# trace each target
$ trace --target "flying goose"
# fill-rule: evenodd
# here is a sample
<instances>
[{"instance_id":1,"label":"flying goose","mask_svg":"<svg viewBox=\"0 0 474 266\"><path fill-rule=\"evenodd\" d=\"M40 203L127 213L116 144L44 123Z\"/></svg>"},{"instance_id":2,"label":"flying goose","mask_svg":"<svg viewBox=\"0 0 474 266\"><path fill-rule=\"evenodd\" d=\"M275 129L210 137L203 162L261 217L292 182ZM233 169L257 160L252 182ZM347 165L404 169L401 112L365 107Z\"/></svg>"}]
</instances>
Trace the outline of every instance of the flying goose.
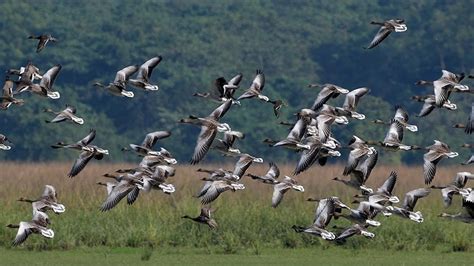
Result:
<instances>
[{"instance_id":1,"label":"flying goose","mask_svg":"<svg viewBox=\"0 0 474 266\"><path fill-rule=\"evenodd\" d=\"M44 49L49 42L54 42L54 43L58 41L57 38L54 37L50 34L44 34L40 35L31 35L27 38L30 39L35 39L39 40L36 51L38 53Z\"/></svg>"},{"instance_id":2,"label":"flying goose","mask_svg":"<svg viewBox=\"0 0 474 266\"><path fill-rule=\"evenodd\" d=\"M211 203L219 197L219 195L226 191L231 190L233 191L246 189L244 188L246 187L242 184L232 182L228 180L208 180L204 179L205 183L203 187L199 193L196 197L201 198L201 202L203 205Z\"/></svg>"},{"instance_id":3,"label":"flying goose","mask_svg":"<svg viewBox=\"0 0 474 266\"><path fill-rule=\"evenodd\" d=\"M162 56L158 56L152 58L148 60L139 67L136 79L129 79L128 82L129 83L133 86L140 89L144 89L146 91L155 91L159 90L159 89L158 85L154 85L150 83L150 79L153 69L161 62L162 58Z\"/></svg>"},{"instance_id":4,"label":"flying goose","mask_svg":"<svg viewBox=\"0 0 474 266\"><path fill-rule=\"evenodd\" d=\"M255 157L248 154L242 154L239 159L235 164L233 174L239 177L239 179L243 177L248 168L250 167L252 163L263 163L263 159L261 158Z\"/></svg>"},{"instance_id":5,"label":"flying goose","mask_svg":"<svg viewBox=\"0 0 474 266\"><path fill-rule=\"evenodd\" d=\"M3 88L3 93L1 98L0 96L0 109L5 110L9 108L12 104L15 104L20 106L24 104L24 100L15 98L13 96L13 89L14 83L7 75Z\"/></svg>"},{"instance_id":6,"label":"flying goose","mask_svg":"<svg viewBox=\"0 0 474 266\"><path fill-rule=\"evenodd\" d=\"M44 237L49 238L54 238L54 231L46 227L50 224L49 218L46 213L38 211L33 216L32 220L28 222L21 221L19 224L8 224L7 227L10 228L18 228L17 234L12 244L14 246L19 245L27 239L29 235L34 234L40 234Z\"/></svg>"},{"instance_id":7,"label":"flying goose","mask_svg":"<svg viewBox=\"0 0 474 266\"><path fill-rule=\"evenodd\" d=\"M233 148L233 145L236 139L242 139L246 136L241 132L237 131L226 131L228 132L224 132L224 138L222 139L216 139L211 147L225 156L240 156L241 154L240 150L236 148Z\"/></svg>"},{"instance_id":8,"label":"flying goose","mask_svg":"<svg viewBox=\"0 0 474 266\"><path fill-rule=\"evenodd\" d=\"M371 91L367 88L363 87L362 88L358 88L353 90L346 94L345 100L342 107L345 111L350 112L352 118L355 118L361 120L365 119L365 115L357 113L356 110L360 98L370 92Z\"/></svg>"},{"instance_id":9,"label":"flying goose","mask_svg":"<svg viewBox=\"0 0 474 266\"><path fill-rule=\"evenodd\" d=\"M405 32L407 29L407 27L404 20L402 19L393 19L382 22L378 22L374 21L370 22L370 24L375 25L380 25L381 27L371 42L369 46L364 49L371 49L379 44L386 38L390 35L391 32Z\"/></svg>"},{"instance_id":10,"label":"flying goose","mask_svg":"<svg viewBox=\"0 0 474 266\"><path fill-rule=\"evenodd\" d=\"M130 148L134 151L140 156L155 155L161 155L161 153L153 150L153 148L157 142L158 140L166 138L172 135L170 131L154 131L156 132L151 132L146 135L145 138L141 144L142 145L130 144L129 143ZM127 148L122 148L122 151L126 151L129 149Z\"/></svg>"},{"instance_id":11,"label":"flying goose","mask_svg":"<svg viewBox=\"0 0 474 266\"><path fill-rule=\"evenodd\" d=\"M196 217L191 217L187 215L182 216L182 218L186 218L202 224L206 224L212 229L217 228L218 225L217 222L211 217L212 213L216 210L213 210L207 207L203 207L202 206L200 215Z\"/></svg>"},{"instance_id":12,"label":"flying goose","mask_svg":"<svg viewBox=\"0 0 474 266\"><path fill-rule=\"evenodd\" d=\"M425 96L414 96L411 98L419 102L423 102L424 103L422 108L417 116L418 117L424 117L430 114L437 106L435 102L435 95L429 95ZM448 100L447 100L442 104L442 108L445 108L449 110L457 110L457 105L453 103L452 103Z\"/></svg>"},{"instance_id":13,"label":"flying goose","mask_svg":"<svg viewBox=\"0 0 474 266\"><path fill-rule=\"evenodd\" d=\"M332 198L328 198L320 200L317 208L315 212L315 217L312 225L308 227L304 227L293 225L293 229L297 232L300 233L300 232L322 237L323 239L328 240L333 240L337 237L333 233L325 229L330 222L336 210L336 206Z\"/></svg>"},{"instance_id":14,"label":"flying goose","mask_svg":"<svg viewBox=\"0 0 474 266\"><path fill-rule=\"evenodd\" d=\"M427 81L423 80L416 82L417 85L431 85L434 87L435 103L436 107L442 107L445 102L449 99L451 92L464 92L469 91L469 87L465 85L460 84L464 77L463 73L459 74L455 74L446 70L442 70L442 76L438 79L432 82Z\"/></svg>"},{"instance_id":15,"label":"flying goose","mask_svg":"<svg viewBox=\"0 0 474 266\"><path fill-rule=\"evenodd\" d=\"M19 80L22 81L26 82L27 81L32 82L36 79L41 79L42 77L39 72L39 68L37 67L30 61L25 67L20 67L20 69L8 69L7 74L19 76ZM17 95L19 87L15 92Z\"/></svg>"},{"instance_id":16,"label":"flying goose","mask_svg":"<svg viewBox=\"0 0 474 266\"><path fill-rule=\"evenodd\" d=\"M10 150L11 148L11 146L7 145L7 143L11 143L11 142L5 135L1 134L0 135L0 150Z\"/></svg>"},{"instance_id":17,"label":"flying goose","mask_svg":"<svg viewBox=\"0 0 474 266\"><path fill-rule=\"evenodd\" d=\"M458 172L451 183L446 186L431 186L431 188L437 189L441 189L441 192L443 200L445 207L449 207L451 205L453 196L457 194L461 194L461 191L465 186L468 180L473 179L474 179L474 174L467 172Z\"/></svg>"},{"instance_id":18,"label":"flying goose","mask_svg":"<svg viewBox=\"0 0 474 266\"><path fill-rule=\"evenodd\" d=\"M71 170L68 175L69 177L73 177L80 173L86 166L91 159L94 158L97 160L102 160L104 156L109 154L108 150L106 150L96 146L90 144L94 139L96 135L96 131L93 129L91 129L90 133L85 137L81 140L73 144L65 144L61 142L51 146L56 149L59 148L68 148L82 151L79 157L75 162Z\"/></svg>"},{"instance_id":19,"label":"flying goose","mask_svg":"<svg viewBox=\"0 0 474 266\"><path fill-rule=\"evenodd\" d=\"M322 108L319 112L319 114L316 119L317 123L318 133L319 138L322 143L326 143L329 138L331 134L331 127L333 123L342 124L348 124L348 119L344 116L339 116L335 108L331 106L324 104Z\"/></svg>"},{"instance_id":20,"label":"flying goose","mask_svg":"<svg viewBox=\"0 0 474 266\"><path fill-rule=\"evenodd\" d=\"M278 167L275 163L271 162L269 164L269 169L265 175L263 176L259 176L252 174L246 174L253 179L261 182L267 184L277 184L278 182L277 180L280 174L280 171Z\"/></svg>"},{"instance_id":21,"label":"flying goose","mask_svg":"<svg viewBox=\"0 0 474 266\"><path fill-rule=\"evenodd\" d=\"M235 181L233 182L239 181L240 177L237 175L233 174L233 172L231 171L225 170L221 168L219 169L211 170L199 168L197 171L197 172L201 172L209 174L209 177L205 179L218 180L224 180Z\"/></svg>"},{"instance_id":22,"label":"flying goose","mask_svg":"<svg viewBox=\"0 0 474 266\"><path fill-rule=\"evenodd\" d=\"M235 99L233 95L238 88L243 76L240 72L230 80L228 81L223 77L217 78L214 82L214 88L210 92L202 93L198 92L192 95L194 96L211 99L220 103L226 102L227 100L232 99L234 104L240 105L239 101L233 100Z\"/></svg>"},{"instance_id":23,"label":"flying goose","mask_svg":"<svg viewBox=\"0 0 474 266\"><path fill-rule=\"evenodd\" d=\"M30 81L24 81L20 80L17 90L17 93L21 93L25 91L30 91L35 94L53 99L60 99L60 93L52 90L53 86L58 74L62 68L62 67L59 63L51 68L45 73L43 74L39 84L33 83Z\"/></svg>"},{"instance_id":24,"label":"flying goose","mask_svg":"<svg viewBox=\"0 0 474 266\"><path fill-rule=\"evenodd\" d=\"M304 139L303 143L310 146L309 150L303 150L294 171L294 175L297 175L304 171L308 170L317 160L321 166L324 166L326 162L328 157L337 157L342 156L340 152L327 147L330 142L329 141L325 143L321 143L319 137L315 136L309 136Z\"/></svg>"},{"instance_id":25,"label":"flying goose","mask_svg":"<svg viewBox=\"0 0 474 266\"><path fill-rule=\"evenodd\" d=\"M106 86L99 82L94 83L94 86L103 88L105 89L112 94L116 96L132 98L134 97L134 93L126 90L126 86L127 82L128 81L130 76L137 72L139 68L137 65L132 65L124 68L118 71L116 74L114 81L110 83Z\"/></svg>"},{"instance_id":26,"label":"flying goose","mask_svg":"<svg viewBox=\"0 0 474 266\"><path fill-rule=\"evenodd\" d=\"M414 208L418 200L419 199L425 197L430 194L431 190L428 188L420 188L413 190L406 193L402 206L403 207L389 206L387 207L392 213L399 216L403 218L407 218L416 222L420 223L424 220L422 215L420 211L414 212Z\"/></svg>"},{"instance_id":27,"label":"flying goose","mask_svg":"<svg viewBox=\"0 0 474 266\"><path fill-rule=\"evenodd\" d=\"M113 208L125 197L131 192L133 191L139 181L138 178L142 173L137 173L135 174L127 174L120 177L120 181L116 184L108 194L106 199L101 206L100 209L103 212L108 211Z\"/></svg>"},{"instance_id":28,"label":"flying goose","mask_svg":"<svg viewBox=\"0 0 474 266\"><path fill-rule=\"evenodd\" d=\"M273 185L274 189L273 195L272 198L272 207L275 208L279 205L282 200L284 195L290 188L300 192L304 192L304 187L300 185L297 185L297 181L289 176L285 176L285 178L281 181Z\"/></svg>"},{"instance_id":29,"label":"flying goose","mask_svg":"<svg viewBox=\"0 0 474 266\"><path fill-rule=\"evenodd\" d=\"M458 128L462 128L466 129L464 130L466 134L472 134L474 131L474 103L472 103L471 110L471 112L468 118L468 120L466 124L457 124L452 127Z\"/></svg>"},{"instance_id":30,"label":"flying goose","mask_svg":"<svg viewBox=\"0 0 474 266\"><path fill-rule=\"evenodd\" d=\"M434 178L436 173L436 166L440 160L446 157L451 158L458 156L458 152L452 152L450 148L447 144L437 140L434 140L434 144L426 148L428 152L424 154L423 158L424 160L423 168L425 184L430 184Z\"/></svg>"},{"instance_id":31,"label":"flying goose","mask_svg":"<svg viewBox=\"0 0 474 266\"><path fill-rule=\"evenodd\" d=\"M367 162L368 158L373 160L375 157L375 163L378 157L372 156L373 157L367 156L376 153L375 148L367 146L367 142L354 135L349 143L349 147L351 148L347 162L342 175L346 176L353 172L357 167L363 163L373 163L371 162Z\"/></svg>"},{"instance_id":32,"label":"flying goose","mask_svg":"<svg viewBox=\"0 0 474 266\"><path fill-rule=\"evenodd\" d=\"M298 150L305 149L310 149L310 146L304 144L300 142L302 138L306 132L307 120L305 119L300 118L293 127L286 138L273 144L274 147L284 147L290 149Z\"/></svg>"},{"instance_id":33,"label":"flying goose","mask_svg":"<svg viewBox=\"0 0 474 266\"><path fill-rule=\"evenodd\" d=\"M192 164L196 164L202 160L209 150L218 132L232 131L229 125L225 123L218 123L219 119L223 117L230 108L232 104L232 100L228 100L215 109L210 115L204 118L200 118L192 116L186 119L182 119L178 122L197 125L201 127L201 131L198 138L192 158L190 162Z\"/></svg>"},{"instance_id":34,"label":"flying goose","mask_svg":"<svg viewBox=\"0 0 474 266\"><path fill-rule=\"evenodd\" d=\"M76 108L70 105L66 105L66 109L63 110L59 112L56 112L48 108L44 109L44 112L55 114L57 116L53 119L44 121L47 123L57 123L65 121L70 121L76 124L80 125L84 124L84 119L77 116L76 115Z\"/></svg>"},{"instance_id":35,"label":"flying goose","mask_svg":"<svg viewBox=\"0 0 474 266\"><path fill-rule=\"evenodd\" d=\"M38 211L42 212L46 212L48 210L52 210L54 213L59 214L64 212L66 207L62 204L58 203L57 197L57 193L54 187L50 185L46 185L43 192L42 196L37 199L33 200L31 200L23 198L18 199L18 201L31 203L33 207L33 214Z\"/></svg>"},{"instance_id":36,"label":"flying goose","mask_svg":"<svg viewBox=\"0 0 474 266\"><path fill-rule=\"evenodd\" d=\"M107 183L97 182L98 186L99 185L105 186L107 191L107 196L111 195L111 194L114 189L124 178L129 180L130 182L131 178L129 177L133 177L133 180L137 183L133 183L134 185L130 192L127 195L127 205L131 205L135 202L139 195L139 192L143 187L138 186L139 178L144 173L140 172L134 172L134 173L127 177L128 172L124 174L126 175L122 175L104 174L103 176L108 178L112 178L116 181L114 182L105 182Z\"/></svg>"},{"instance_id":37,"label":"flying goose","mask_svg":"<svg viewBox=\"0 0 474 266\"><path fill-rule=\"evenodd\" d=\"M334 214L335 217L342 217L347 219L352 222L359 224L367 224L376 227L380 226L381 224L380 222L373 220L374 217L377 211L382 211L386 208L382 206L369 201L361 201L363 202L358 202L359 204L357 209L348 208L350 214L340 213Z\"/></svg>"},{"instance_id":38,"label":"flying goose","mask_svg":"<svg viewBox=\"0 0 474 266\"><path fill-rule=\"evenodd\" d=\"M346 239L355 235L362 235L368 238L374 238L375 236L375 234L366 230L368 226L369 225L354 224L346 229L337 236L336 241L343 241Z\"/></svg>"},{"instance_id":39,"label":"flying goose","mask_svg":"<svg viewBox=\"0 0 474 266\"><path fill-rule=\"evenodd\" d=\"M378 196L379 198L378 202L385 203L389 202L393 203L397 203L399 202L399 198L397 196L393 196L393 190L397 180L397 173L393 171L392 171L389 176L384 182L376 191L372 193L368 193L366 190L362 190L362 195L356 195L353 197L360 198L365 198L365 199L370 201L370 197L373 196ZM385 198L384 202L380 200L381 198L379 197L381 197Z\"/></svg>"},{"instance_id":40,"label":"flying goose","mask_svg":"<svg viewBox=\"0 0 474 266\"><path fill-rule=\"evenodd\" d=\"M311 108L312 110L316 111L320 109L330 98L335 98L341 94L348 94L349 90L343 88L333 84L311 84L307 86L310 87L322 87L322 88L314 102ZM355 108L356 102L346 98L347 104L350 105L349 103L351 102Z\"/></svg>"},{"instance_id":41,"label":"flying goose","mask_svg":"<svg viewBox=\"0 0 474 266\"><path fill-rule=\"evenodd\" d=\"M474 204L472 200L474 196L472 189L470 192L464 195L463 196L462 204L463 210L462 212L455 214L442 213L438 216L449 218L455 220L459 220L466 223L470 223L474 222Z\"/></svg>"}]
</instances>

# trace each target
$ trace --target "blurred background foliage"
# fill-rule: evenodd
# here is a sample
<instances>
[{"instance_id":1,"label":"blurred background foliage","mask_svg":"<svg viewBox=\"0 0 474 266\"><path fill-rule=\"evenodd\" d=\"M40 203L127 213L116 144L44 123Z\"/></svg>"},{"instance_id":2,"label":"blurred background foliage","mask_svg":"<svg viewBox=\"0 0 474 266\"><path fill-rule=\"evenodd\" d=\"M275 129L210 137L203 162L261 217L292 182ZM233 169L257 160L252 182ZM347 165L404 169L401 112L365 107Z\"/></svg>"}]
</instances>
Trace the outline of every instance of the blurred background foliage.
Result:
<instances>
[{"instance_id":1,"label":"blurred background foliage","mask_svg":"<svg viewBox=\"0 0 474 266\"><path fill-rule=\"evenodd\" d=\"M64 66L54 84L63 97L56 101L25 94L26 105L0 112L0 131L15 142L14 151L0 153L1 160L22 160L35 161L71 159L77 154L53 150L48 146L58 141L76 141L86 135L91 127L99 131L95 143L112 151L108 161L121 161L133 158L120 152L120 148L130 143L139 143L147 132L157 130L171 130L174 135L158 144L168 148L182 163L190 159L199 129L192 126L176 124L178 120L191 114L204 117L216 107L215 103L193 97L193 92L210 90L214 79L221 76L229 78L240 72L245 74L238 95L250 85L256 69L262 69L266 75L265 94L273 98L281 98L288 104L279 119L274 117L270 105L253 100L244 101L222 119L235 129L246 133L246 138L237 144L241 150L271 160L287 162L297 160L296 154L267 147L261 141L266 138L280 139L286 136L287 127L277 125L280 120L293 120L297 111L312 104L319 91L306 87L310 82L333 83L349 89L365 86L371 88L371 95L363 98L358 109L368 117L366 121L352 121L348 127L334 126L334 133L344 144L355 134L366 139L382 140L387 129L367 122L377 118L389 120L396 105L403 105L411 115L411 122L419 126L419 133L405 133L407 144L430 145L435 138L446 142L457 150L460 144L472 141L472 136L465 135L461 130L451 128L452 124L466 121L473 100L471 95L454 94L451 99L459 106L456 112L435 110L429 117L419 119L414 116L421 108L421 104L409 101L411 95L432 93L430 88L417 87L413 84L419 79L434 80L441 76L441 68L457 73L474 73L474 18L472 14L473 0L451 1L290 1L140 1L5 1L0 2L0 70L22 67L30 60L44 71L56 64ZM139 64L156 55L163 55L163 60L153 73L152 80L160 86L160 91L153 93L135 91L135 98L129 99L115 97L92 86L95 81L110 82L116 71L127 65ZM373 50L364 50L379 29L369 21L404 17L409 28L405 34L394 34ZM75 105L86 122L82 127L69 124L45 124L48 115L42 112L43 108L62 109L65 104ZM393 163L418 163L423 160L420 152L386 153L381 161ZM36 43L26 36L48 32L60 40L39 53L35 53ZM204 161L213 162L223 158L211 152ZM328 102L335 105L342 104L342 97ZM457 163L466 158L458 158L449 162ZM464 157L471 151L460 151Z\"/></svg>"}]
</instances>

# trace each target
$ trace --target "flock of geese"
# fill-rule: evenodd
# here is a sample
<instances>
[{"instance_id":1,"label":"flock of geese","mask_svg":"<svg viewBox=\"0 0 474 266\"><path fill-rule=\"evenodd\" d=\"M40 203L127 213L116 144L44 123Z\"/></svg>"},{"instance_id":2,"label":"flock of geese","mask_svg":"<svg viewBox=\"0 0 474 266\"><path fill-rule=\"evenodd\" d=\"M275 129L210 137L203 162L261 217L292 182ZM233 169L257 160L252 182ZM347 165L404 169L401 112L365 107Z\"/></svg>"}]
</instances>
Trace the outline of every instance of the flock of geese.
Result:
<instances>
[{"instance_id":1,"label":"flock of geese","mask_svg":"<svg viewBox=\"0 0 474 266\"><path fill-rule=\"evenodd\" d=\"M363 120L367 117L356 110L361 99L371 91L366 87L349 90L333 84L310 84L311 88L316 87L320 90L313 104L298 111L295 122L279 122L290 129L287 136L277 140L267 138L263 142L277 149L290 149L299 153L299 159L291 176L281 174L277 164L270 162L267 173L262 176L246 172L253 163L263 163L263 159L243 152L236 148L236 141L244 139L245 134L235 130L227 123L221 122L230 109L240 109L243 101L253 99L272 104L274 113L278 117L280 109L285 105L282 100L272 99L264 94L265 76L262 70L257 70L249 88L238 97L234 97L243 79L243 74L238 74L228 81L223 77L216 78L214 88L208 92L196 92L194 96L218 103L218 107L208 114L187 116L178 122L201 127L190 163L199 164L211 150L237 160L234 169L197 169L204 174L202 187L195 196L201 200L201 211L198 217L185 215L181 217L216 228L218 224L212 215L214 211L210 206L223 192L247 189L241 182L244 175L258 183L274 187L270 205L275 208L282 203L284 195L289 191L305 192L304 187L298 184L296 176L309 169L316 163L323 167L332 157L342 156L338 149L345 148L351 149L341 175L348 178L334 177L335 181L358 191L355 202L358 206L354 209L335 196L324 198L308 198L317 204L313 222L310 226L292 226L296 232L319 236L324 239L342 241L351 236L362 235L371 239L376 235L368 228L382 225L376 219L376 215L397 216L420 223L424 220L422 213L415 210L416 202L430 193L431 189L440 189L444 204L449 207L455 195L462 197L462 206L466 212L455 214L444 213L439 216L469 222L474 221L474 190L465 187L469 179L474 179L474 173L458 172L452 183L442 186L430 185L436 176L436 167L443 158L452 158L458 156L446 143L436 140L429 147L421 147L402 142L405 130L415 133L419 127L409 123L408 113L400 106L396 106L394 115L386 120L377 119L372 122L388 128L385 138L377 141L367 140L354 135L347 145L343 145L331 134L335 125L347 125L352 119ZM169 151L163 147L155 148L158 141L171 136L170 131L157 131L146 134L142 144L131 144L122 151L135 153L140 160L136 167L129 169L119 169L103 176L111 181L96 183L106 189L106 198L100 208L103 212L111 210L124 198L130 206L136 201L140 193L158 190L170 195L177 190L167 179L175 175L177 161ZM368 187L366 183L378 161L379 149L387 149L399 152L425 150L423 169L425 187L413 189L406 194L402 203L393 192L398 177L396 172L391 172L386 180L376 189ZM59 99L61 94L53 89L53 85L61 69L61 65L56 65L42 74L38 68L30 62L24 67L8 70L1 99L0 108L7 109L14 105L26 104L17 95L28 92L50 99ZM54 187L46 185L43 194L37 199L20 198L19 201L31 203L33 210L33 217L31 221L9 224L8 227L18 229L13 245L22 244L30 234L40 234L48 239L54 237L47 212L51 211L57 214L65 213L65 206L59 203ZM162 60L161 55L145 61L142 65L130 65L118 71L114 80L105 85L97 81L94 85L116 96L131 98L135 95L128 86L144 91L156 91L160 88L151 81L152 72ZM473 93L472 89L462 83L465 74L455 74L443 69L441 78L434 81L421 80L416 84L433 87L433 94L413 96L414 100L424 103L418 117L428 116L435 109L457 110L457 106L448 99L452 93ZM67 176L72 177L79 175L92 159L101 160L109 154L108 150L92 144L96 136L96 130L92 129L88 135L74 143L57 142L51 148L76 150L80 153ZM367 49L375 48L392 32L403 32L407 30L404 20L394 19L381 22L370 22L381 27ZM64 110L58 111L47 109L43 111L53 114L46 123L68 122L83 126L85 119L78 116L76 108L68 105ZM332 219L346 218L354 224L338 233L329 231L328 226ZM472 134L474 130L474 104L465 124L457 123L454 127L464 129L466 134ZM28 37L39 40L37 52L42 51L49 42L57 42L57 39L48 34ZM11 143L6 136L0 134L0 150L11 150ZM329 101L341 95L346 97L342 107L331 106ZM474 160L472 155L464 164L472 164ZM472 148L470 143L463 147Z\"/></svg>"}]
</instances>

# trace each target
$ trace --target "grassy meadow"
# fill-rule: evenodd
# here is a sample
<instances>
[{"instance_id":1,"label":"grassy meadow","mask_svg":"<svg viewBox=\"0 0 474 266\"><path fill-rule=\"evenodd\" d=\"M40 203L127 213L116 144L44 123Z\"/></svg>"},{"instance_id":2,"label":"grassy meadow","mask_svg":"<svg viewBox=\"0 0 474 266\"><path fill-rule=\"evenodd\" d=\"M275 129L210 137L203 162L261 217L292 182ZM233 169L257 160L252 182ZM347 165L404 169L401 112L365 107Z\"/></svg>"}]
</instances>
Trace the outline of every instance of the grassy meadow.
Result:
<instances>
[{"instance_id":1,"label":"grassy meadow","mask_svg":"<svg viewBox=\"0 0 474 266\"><path fill-rule=\"evenodd\" d=\"M176 192L170 196L158 191L141 194L134 206L127 206L126 200L109 212L101 213L98 209L106 195L105 187L96 185L97 181L107 181L101 175L129 165L111 164L91 164L78 176L71 179L66 177L70 164L57 163L31 164L3 163L1 167L0 206L1 204L0 225L30 220L31 216L30 204L15 201L20 197L35 198L42 193L44 185L51 184L57 189L59 201L67 207L66 212L61 215L50 214L55 237L51 240L34 235L22 246L13 248L9 245L16 234L15 230L0 226L0 254L12 258L30 250L54 252L89 252L101 256L115 250L129 250L139 258L146 260L154 253L165 254L181 251L190 252L196 256L200 254L250 254L255 255L274 254L276 250L283 250L276 255L297 253L325 254L326 250L332 254L339 252L350 254L374 250L393 255L402 252L413 252L421 255L432 251L447 253L460 251L468 252L473 250L474 228L469 224L441 219L437 215L444 210L439 189L434 191L425 199L420 200L416 208L424 214L425 222L421 224L395 217L377 217L382 224L379 228L370 228L377 236L371 241L360 236L351 238L342 246L306 235L298 234L291 229L292 225L311 225L314 213L315 204L305 201L309 197L323 197L335 195L349 203L356 191L331 180L335 176L341 176L343 165L330 165L323 168L315 167L296 177L305 188L305 193L289 191L278 208L271 208L272 187L252 180L247 177L243 179L246 189L235 193L225 192L211 206L218 209L214 216L219 225L217 231L181 218L184 214L198 216L200 208L200 201L193 197L201 187L203 174L194 171L199 168L212 168L212 166L178 166L176 175L169 180L176 186ZM394 192L403 200L404 193L414 188L423 187L422 167L400 167L376 166L367 184L375 188L383 182L391 170L397 171L399 176ZM472 171L472 167L439 167L434 184L443 184L450 181L457 171ZM251 167L247 173L263 174L267 169L267 164ZM447 212L456 212L461 209L459 199L455 199L453 205ZM290 174L294 167L280 165L281 174ZM348 221L341 219L331 222L342 227L350 225Z\"/></svg>"}]
</instances>

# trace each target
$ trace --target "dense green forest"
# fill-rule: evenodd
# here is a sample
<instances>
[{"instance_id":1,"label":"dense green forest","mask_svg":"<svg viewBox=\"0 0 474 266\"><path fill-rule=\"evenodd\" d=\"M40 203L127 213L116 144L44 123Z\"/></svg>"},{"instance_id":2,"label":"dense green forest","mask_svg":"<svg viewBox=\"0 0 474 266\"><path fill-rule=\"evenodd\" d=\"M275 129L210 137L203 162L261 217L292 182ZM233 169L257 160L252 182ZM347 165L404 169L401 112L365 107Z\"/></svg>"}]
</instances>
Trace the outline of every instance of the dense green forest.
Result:
<instances>
[{"instance_id":1,"label":"dense green forest","mask_svg":"<svg viewBox=\"0 0 474 266\"><path fill-rule=\"evenodd\" d=\"M394 105L402 105L411 113L411 121L421 129L418 133L406 132L406 144L429 145L435 139L443 140L462 155L449 163L460 163L471 151L459 149L460 143L471 142L473 137L451 127L454 123L466 121L473 99L472 95L454 94L450 99L458 105L458 111L435 110L433 114L421 119L414 117L423 104L410 101L411 95L432 93L432 88L418 87L414 84L418 79L436 80L443 69L474 74L474 1L286 1L25 1L12 0L0 2L0 66L2 71L23 66L30 60L44 71L56 64L63 65L55 84L62 97L56 101L29 94L23 94L26 103L0 112L0 132L10 137L15 144L13 150L0 153L1 160L45 160L68 159L78 155L73 152L53 150L48 147L58 141L75 141L86 135L90 128L98 129L96 144L112 151L107 161L132 160L130 156L120 152L120 148L130 143L139 143L148 131L171 130L173 135L159 144L172 152L181 163L190 159L199 129L192 126L177 124L179 119L192 114L199 116L207 115L216 107L215 103L194 97L193 92L210 90L214 79L221 76L229 78L240 72L245 75L237 96L250 85L257 69L263 69L266 76L265 94L273 98L283 99L287 104L280 118L275 118L270 105L254 100L243 101L241 107L235 107L223 120L235 129L246 133L246 138L237 144L240 150L272 160L295 163L298 155L283 149L270 148L261 142L266 138L279 139L285 137L287 129L277 123L282 120L292 120L295 112L312 104L319 90L307 88L310 82L333 83L349 89L365 86L372 92L361 100L358 111L368 116L365 121L352 120L349 126L335 126L333 132L344 144L355 134L366 139L383 140L386 128L371 124L368 120L391 118ZM153 73L152 80L160 86L159 92L135 91L135 99L115 97L92 86L95 81L110 82L116 71L127 65L139 64L156 55L163 55L163 60ZM369 21L404 17L408 27L408 32L391 34L383 43L371 50L364 49L379 29ZM43 108L60 109L67 104L75 105L86 122L83 126L68 124L46 124L49 115L42 112ZM419 163L423 160L420 152L399 152L381 156L387 162ZM39 54L35 52L36 42L26 38L32 34L50 33L60 41L49 45ZM219 160L220 156L210 152L204 162ZM334 105L342 104L343 97L328 102ZM474 85L471 79L465 84Z\"/></svg>"}]
</instances>

